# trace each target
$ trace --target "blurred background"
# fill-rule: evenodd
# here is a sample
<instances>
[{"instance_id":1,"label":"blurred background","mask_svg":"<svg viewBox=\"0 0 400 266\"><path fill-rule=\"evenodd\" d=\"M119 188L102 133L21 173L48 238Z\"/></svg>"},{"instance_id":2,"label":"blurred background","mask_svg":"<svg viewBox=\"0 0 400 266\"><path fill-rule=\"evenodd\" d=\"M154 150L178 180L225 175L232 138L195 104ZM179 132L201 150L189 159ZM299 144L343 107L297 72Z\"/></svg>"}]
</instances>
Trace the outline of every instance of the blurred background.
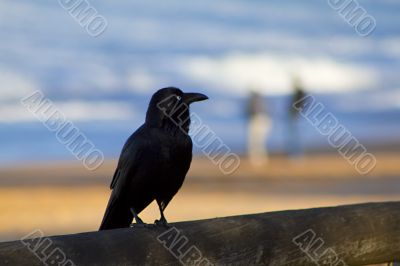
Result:
<instances>
[{"instance_id":1,"label":"blurred background","mask_svg":"<svg viewBox=\"0 0 400 266\"><path fill-rule=\"evenodd\" d=\"M210 97L210 101L194 105L192 110L236 153L241 156L241 165L233 175L225 176L197 147L191 170L182 189L167 209L166 215L170 222L281 210L376 201L400 200L400 155L400 2L393 0L364 0L359 2L377 22L376 30L368 37L361 37L326 1L306 0L271 1L243 0L190 2L181 0L159 1L114 1L94 0L89 3L109 22L106 31L98 37L91 37L57 1L2 0L0 7L0 241L17 239L38 228L48 235L98 230L110 193L108 188L123 144L132 132L143 123L149 98L158 88L175 85L185 91L203 92ZM300 92L315 96L377 159L377 167L367 176L360 175L307 120L292 111L291 104ZM106 162L97 171L88 171L44 125L19 102L37 89L41 91L105 154ZM141 216L149 224L158 218L158 207L152 206Z\"/></svg>"}]
</instances>

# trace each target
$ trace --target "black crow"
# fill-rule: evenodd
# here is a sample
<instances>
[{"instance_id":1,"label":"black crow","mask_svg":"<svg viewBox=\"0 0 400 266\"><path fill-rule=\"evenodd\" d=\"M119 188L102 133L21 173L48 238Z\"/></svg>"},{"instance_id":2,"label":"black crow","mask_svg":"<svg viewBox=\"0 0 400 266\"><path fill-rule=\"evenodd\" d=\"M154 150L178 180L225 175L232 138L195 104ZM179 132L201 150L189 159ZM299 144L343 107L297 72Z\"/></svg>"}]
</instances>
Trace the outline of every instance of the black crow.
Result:
<instances>
[{"instance_id":1,"label":"black crow","mask_svg":"<svg viewBox=\"0 0 400 266\"><path fill-rule=\"evenodd\" d=\"M144 224L137 215L156 199L162 217L155 224L167 224L163 212L171 200L181 187L191 164L192 156L192 140L188 134L190 122L189 105L194 102L205 100L209 97L199 93L184 93L178 88L170 87L159 90L153 95L148 108L145 122L127 141L122 150L117 168L111 183L112 192L100 229L104 230L130 227L134 217L137 224Z\"/></svg>"}]
</instances>

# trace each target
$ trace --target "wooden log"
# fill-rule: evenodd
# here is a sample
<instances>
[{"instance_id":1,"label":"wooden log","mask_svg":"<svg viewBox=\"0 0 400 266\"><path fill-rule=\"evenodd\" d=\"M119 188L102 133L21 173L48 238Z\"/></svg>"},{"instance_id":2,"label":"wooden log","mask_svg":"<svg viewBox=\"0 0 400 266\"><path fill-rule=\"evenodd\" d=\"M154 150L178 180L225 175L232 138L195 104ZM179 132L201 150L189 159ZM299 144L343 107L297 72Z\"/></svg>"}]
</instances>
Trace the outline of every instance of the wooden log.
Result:
<instances>
[{"instance_id":1,"label":"wooden log","mask_svg":"<svg viewBox=\"0 0 400 266\"><path fill-rule=\"evenodd\" d=\"M171 224L171 228L157 227L137 227L123 229L44 238L25 239L16 242L0 243L0 265L17 265L21 266L50 265L178 265L285 265L301 266L306 265L368 265L400 260L400 202L387 202L276 212L178 223ZM35 237L37 233L30 236Z\"/></svg>"}]
</instances>

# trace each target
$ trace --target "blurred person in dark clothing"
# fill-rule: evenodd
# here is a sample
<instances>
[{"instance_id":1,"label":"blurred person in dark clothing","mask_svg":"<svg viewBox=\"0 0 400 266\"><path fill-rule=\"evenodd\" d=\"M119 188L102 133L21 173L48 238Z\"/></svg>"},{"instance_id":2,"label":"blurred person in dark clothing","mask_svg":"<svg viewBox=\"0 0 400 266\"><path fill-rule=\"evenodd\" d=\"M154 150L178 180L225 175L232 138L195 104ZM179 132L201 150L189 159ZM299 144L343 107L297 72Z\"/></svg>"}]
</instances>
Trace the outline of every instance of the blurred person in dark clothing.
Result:
<instances>
[{"instance_id":1,"label":"blurred person in dark clothing","mask_svg":"<svg viewBox=\"0 0 400 266\"><path fill-rule=\"evenodd\" d=\"M287 142L287 152L289 156L294 158L302 155L301 138L299 127L299 118L300 114L298 110L301 110L303 106L298 105L304 105L304 101L299 101L306 96L301 80L298 76L293 76L293 92L291 96L289 105L288 110L288 119ZM296 103L296 108L293 107Z\"/></svg>"}]
</instances>

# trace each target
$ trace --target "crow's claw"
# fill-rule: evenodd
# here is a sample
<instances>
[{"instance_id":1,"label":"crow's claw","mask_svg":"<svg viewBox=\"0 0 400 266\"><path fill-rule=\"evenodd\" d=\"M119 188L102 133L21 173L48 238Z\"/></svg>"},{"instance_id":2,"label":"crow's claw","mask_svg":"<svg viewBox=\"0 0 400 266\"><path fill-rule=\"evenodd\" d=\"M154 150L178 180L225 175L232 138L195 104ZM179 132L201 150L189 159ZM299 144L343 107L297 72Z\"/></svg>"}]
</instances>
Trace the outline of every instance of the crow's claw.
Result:
<instances>
[{"instance_id":1,"label":"crow's claw","mask_svg":"<svg viewBox=\"0 0 400 266\"><path fill-rule=\"evenodd\" d=\"M170 226L165 218L164 219L156 220L155 220L154 224L157 226L162 226L167 228L171 227Z\"/></svg>"}]
</instances>

